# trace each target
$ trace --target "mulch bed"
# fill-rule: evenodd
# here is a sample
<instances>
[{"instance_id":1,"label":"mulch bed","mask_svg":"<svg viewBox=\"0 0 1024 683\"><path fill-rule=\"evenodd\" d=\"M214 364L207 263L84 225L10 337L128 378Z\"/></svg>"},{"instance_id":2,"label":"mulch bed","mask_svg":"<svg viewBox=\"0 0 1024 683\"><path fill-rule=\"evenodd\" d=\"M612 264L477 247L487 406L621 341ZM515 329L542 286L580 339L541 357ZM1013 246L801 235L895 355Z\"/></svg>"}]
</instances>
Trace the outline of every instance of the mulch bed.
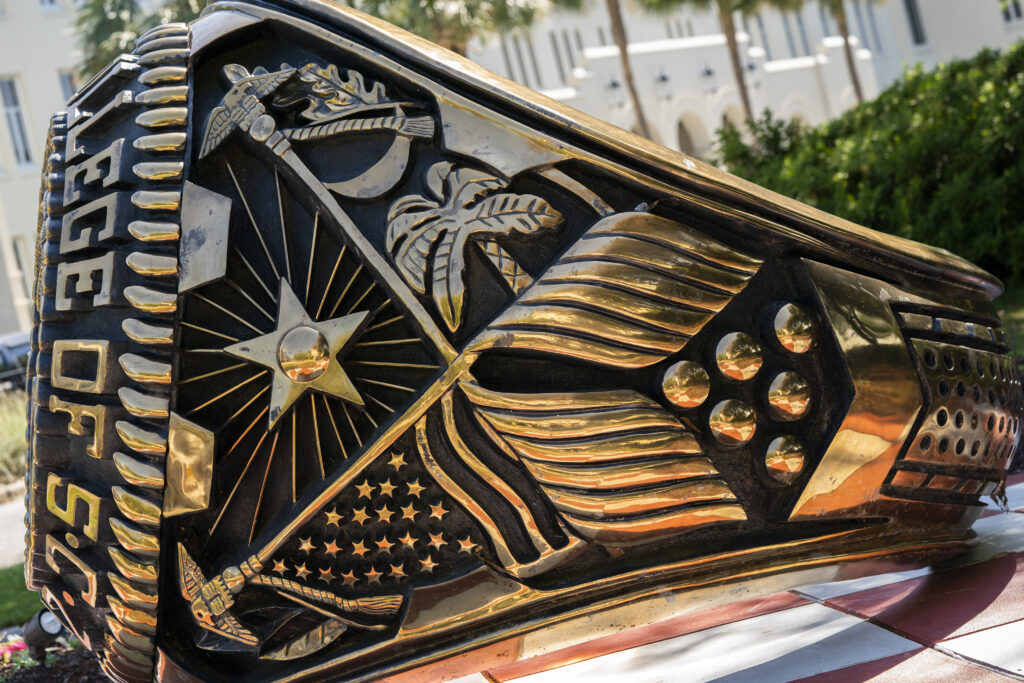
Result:
<instances>
[{"instance_id":1,"label":"mulch bed","mask_svg":"<svg viewBox=\"0 0 1024 683\"><path fill-rule=\"evenodd\" d=\"M0 662L0 680L4 683L109 683L109 679L102 673L95 655L87 650L81 648L55 653L56 657L48 657L50 664L27 667Z\"/></svg>"}]
</instances>

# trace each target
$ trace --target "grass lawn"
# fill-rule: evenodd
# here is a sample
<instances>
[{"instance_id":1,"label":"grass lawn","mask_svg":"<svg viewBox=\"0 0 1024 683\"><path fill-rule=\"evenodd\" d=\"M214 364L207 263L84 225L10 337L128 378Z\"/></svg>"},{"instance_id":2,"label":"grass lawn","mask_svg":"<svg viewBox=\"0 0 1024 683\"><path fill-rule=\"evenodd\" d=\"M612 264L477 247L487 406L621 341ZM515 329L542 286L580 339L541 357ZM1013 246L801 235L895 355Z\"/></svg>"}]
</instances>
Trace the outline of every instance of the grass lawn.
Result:
<instances>
[{"instance_id":1,"label":"grass lawn","mask_svg":"<svg viewBox=\"0 0 1024 683\"><path fill-rule=\"evenodd\" d=\"M0 628L23 624L33 615L44 606L37 593L26 588L25 583L23 565L18 565L0 570Z\"/></svg>"},{"instance_id":2,"label":"grass lawn","mask_svg":"<svg viewBox=\"0 0 1024 683\"><path fill-rule=\"evenodd\" d=\"M26 415L26 394L19 390L0 393L0 485L24 477L25 472L26 448L25 432L27 424Z\"/></svg>"}]
</instances>

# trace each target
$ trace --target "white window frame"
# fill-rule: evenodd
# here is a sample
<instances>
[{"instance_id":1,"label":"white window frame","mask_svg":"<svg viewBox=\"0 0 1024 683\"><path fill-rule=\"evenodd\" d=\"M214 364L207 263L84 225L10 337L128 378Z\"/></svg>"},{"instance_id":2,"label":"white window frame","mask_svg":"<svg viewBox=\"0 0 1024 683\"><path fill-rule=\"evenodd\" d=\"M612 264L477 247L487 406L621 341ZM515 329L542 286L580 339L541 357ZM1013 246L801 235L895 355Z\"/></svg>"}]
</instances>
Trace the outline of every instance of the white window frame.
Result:
<instances>
[{"instance_id":1,"label":"white window frame","mask_svg":"<svg viewBox=\"0 0 1024 683\"><path fill-rule=\"evenodd\" d=\"M58 71L58 79L65 102L71 99L78 89L74 72L73 71Z\"/></svg>"},{"instance_id":2,"label":"white window frame","mask_svg":"<svg viewBox=\"0 0 1024 683\"><path fill-rule=\"evenodd\" d=\"M911 42L917 48L922 48L928 46L928 35L924 25L924 21L920 10L920 6L917 0L903 0L902 4L906 15Z\"/></svg>"},{"instance_id":3,"label":"white window frame","mask_svg":"<svg viewBox=\"0 0 1024 683\"><path fill-rule=\"evenodd\" d=\"M3 110L3 114L15 164L20 168L30 168L35 170L28 119L25 111L23 91L19 85L19 79L14 76L0 76L0 106ZM8 101L8 97L3 86L8 82L15 100L13 104Z\"/></svg>"},{"instance_id":4,"label":"white window frame","mask_svg":"<svg viewBox=\"0 0 1024 683\"><path fill-rule=\"evenodd\" d=\"M15 299L31 299L31 280L32 276L31 265L28 259L29 253L27 247L27 241L24 235L18 235L11 238L13 254L18 271L18 275L22 285L22 289L21 296L16 296Z\"/></svg>"},{"instance_id":5,"label":"white window frame","mask_svg":"<svg viewBox=\"0 0 1024 683\"><path fill-rule=\"evenodd\" d=\"M1020 24L1024 19L1024 2L1021 0L1004 0L998 0L999 2L1004 24L1008 26L1014 26Z\"/></svg>"}]
</instances>

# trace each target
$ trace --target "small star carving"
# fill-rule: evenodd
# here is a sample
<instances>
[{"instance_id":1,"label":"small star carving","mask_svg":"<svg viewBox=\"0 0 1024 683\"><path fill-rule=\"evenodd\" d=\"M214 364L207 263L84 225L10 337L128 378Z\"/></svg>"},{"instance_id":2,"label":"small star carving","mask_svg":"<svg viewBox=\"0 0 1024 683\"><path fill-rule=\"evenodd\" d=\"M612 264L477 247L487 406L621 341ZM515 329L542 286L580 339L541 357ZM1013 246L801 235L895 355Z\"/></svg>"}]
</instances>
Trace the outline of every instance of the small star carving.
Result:
<instances>
[{"instance_id":1,"label":"small star carving","mask_svg":"<svg viewBox=\"0 0 1024 683\"><path fill-rule=\"evenodd\" d=\"M442 549L446 542L444 541L442 532L436 534L430 533L430 541L427 545L439 550Z\"/></svg>"},{"instance_id":2,"label":"small star carving","mask_svg":"<svg viewBox=\"0 0 1024 683\"><path fill-rule=\"evenodd\" d=\"M459 551L464 553L471 554L472 550L477 547L477 544L472 541L470 536L468 536L464 539L459 539L458 542L460 546Z\"/></svg>"},{"instance_id":3,"label":"small star carving","mask_svg":"<svg viewBox=\"0 0 1024 683\"><path fill-rule=\"evenodd\" d=\"M396 513L392 512L387 506L382 506L380 509L376 510L376 514L380 522L384 523L388 523L390 520Z\"/></svg>"},{"instance_id":4,"label":"small star carving","mask_svg":"<svg viewBox=\"0 0 1024 683\"><path fill-rule=\"evenodd\" d=\"M358 523L362 526L370 519L370 515L368 515L366 511L366 506L358 509L353 510L353 521Z\"/></svg>"},{"instance_id":5,"label":"small star carving","mask_svg":"<svg viewBox=\"0 0 1024 683\"><path fill-rule=\"evenodd\" d=\"M325 544L325 554L329 555L332 557L336 557L337 552L341 550L341 547L337 545L336 540L338 539L333 539L330 544Z\"/></svg>"},{"instance_id":6,"label":"small star carving","mask_svg":"<svg viewBox=\"0 0 1024 683\"><path fill-rule=\"evenodd\" d=\"M389 464L397 471L403 466L407 464L404 459L404 453L400 453L396 454L393 454L390 460L389 459Z\"/></svg>"},{"instance_id":7,"label":"small star carving","mask_svg":"<svg viewBox=\"0 0 1024 683\"><path fill-rule=\"evenodd\" d=\"M347 572L339 575L343 582L346 587L350 587L354 585L358 580L353 570Z\"/></svg>"},{"instance_id":8,"label":"small star carving","mask_svg":"<svg viewBox=\"0 0 1024 683\"><path fill-rule=\"evenodd\" d=\"M318 578L328 584L332 583L335 577L332 573L331 567L324 569L319 569L320 576Z\"/></svg>"},{"instance_id":9,"label":"small star carving","mask_svg":"<svg viewBox=\"0 0 1024 683\"><path fill-rule=\"evenodd\" d=\"M356 487L360 494L357 499L364 497L368 499L372 499L372 495L374 488L369 482L368 480L364 480L364 482Z\"/></svg>"},{"instance_id":10,"label":"small star carving","mask_svg":"<svg viewBox=\"0 0 1024 683\"><path fill-rule=\"evenodd\" d=\"M359 556L363 558L369 550L362 539L358 543L354 543L352 553Z\"/></svg>"},{"instance_id":11,"label":"small star carving","mask_svg":"<svg viewBox=\"0 0 1024 683\"><path fill-rule=\"evenodd\" d=\"M311 573L306 567L305 562L301 565L296 565L295 569L297 578L302 579Z\"/></svg>"},{"instance_id":12,"label":"small star carving","mask_svg":"<svg viewBox=\"0 0 1024 683\"><path fill-rule=\"evenodd\" d=\"M330 511L326 511L327 519L327 525L333 525L337 527L341 527L339 523L343 516L337 512L337 508L336 507Z\"/></svg>"},{"instance_id":13,"label":"small star carving","mask_svg":"<svg viewBox=\"0 0 1024 683\"><path fill-rule=\"evenodd\" d=\"M407 485L409 495L419 498L421 492L427 488L419 484L418 479L406 483Z\"/></svg>"},{"instance_id":14,"label":"small star carving","mask_svg":"<svg viewBox=\"0 0 1024 683\"><path fill-rule=\"evenodd\" d=\"M424 572L431 573L432 575L434 569L439 563L434 562L428 554L425 559L419 560L421 566L421 570Z\"/></svg>"},{"instance_id":15,"label":"small star carving","mask_svg":"<svg viewBox=\"0 0 1024 683\"><path fill-rule=\"evenodd\" d=\"M411 549L414 548L414 545L418 539L412 537L411 533L407 532L404 536L398 539L402 544Z\"/></svg>"},{"instance_id":16,"label":"small star carving","mask_svg":"<svg viewBox=\"0 0 1024 683\"><path fill-rule=\"evenodd\" d=\"M389 575L393 577L406 577L404 570L404 563L400 562L399 563L390 565L390 570Z\"/></svg>"},{"instance_id":17,"label":"small star carving","mask_svg":"<svg viewBox=\"0 0 1024 683\"><path fill-rule=\"evenodd\" d=\"M300 544L299 551L304 551L308 553L314 550L314 546L311 542L311 536L306 538L300 539L301 543Z\"/></svg>"},{"instance_id":18,"label":"small star carving","mask_svg":"<svg viewBox=\"0 0 1024 683\"><path fill-rule=\"evenodd\" d=\"M409 505L401 508L402 512L402 518L405 519L414 520L418 512L411 502Z\"/></svg>"},{"instance_id":19,"label":"small star carving","mask_svg":"<svg viewBox=\"0 0 1024 683\"><path fill-rule=\"evenodd\" d=\"M386 552L390 553L392 547L396 544L390 541L385 535L378 540L374 541L378 548L380 552Z\"/></svg>"},{"instance_id":20,"label":"small star carving","mask_svg":"<svg viewBox=\"0 0 1024 683\"><path fill-rule=\"evenodd\" d=\"M449 511L443 507L443 502L440 502L436 505L430 505L431 510L430 517L435 518L439 520L443 520L445 516Z\"/></svg>"},{"instance_id":21,"label":"small star carving","mask_svg":"<svg viewBox=\"0 0 1024 683\"><path fill-rule=\"evenodd\" d=\"M381 495L391 496L393 491L396 487L396 485L392 484L389 478L379 485L381 491Z\"/></svg>"},{"instance_id":22,"label":"small star carving","mask_svg":"<svg viewBox=\"0 0 1024 683\"><path fill-rule=\"evenodd\" d=\"M287 570L284 560L280 561L275 560L274 563L273 572L277 573L282 576Z\"/></svg>"},{"instance_id":23,"label":"small star carving","mask_svg":"<svg viewBox=\"0 0 1024 683\"><path fill-rule=\"evenodd\" d=\"M380 578L383 572L379 572L372 566L370 571L366 572L366 577L369 584L380 584Z\"/></svg>"}]
</instances>

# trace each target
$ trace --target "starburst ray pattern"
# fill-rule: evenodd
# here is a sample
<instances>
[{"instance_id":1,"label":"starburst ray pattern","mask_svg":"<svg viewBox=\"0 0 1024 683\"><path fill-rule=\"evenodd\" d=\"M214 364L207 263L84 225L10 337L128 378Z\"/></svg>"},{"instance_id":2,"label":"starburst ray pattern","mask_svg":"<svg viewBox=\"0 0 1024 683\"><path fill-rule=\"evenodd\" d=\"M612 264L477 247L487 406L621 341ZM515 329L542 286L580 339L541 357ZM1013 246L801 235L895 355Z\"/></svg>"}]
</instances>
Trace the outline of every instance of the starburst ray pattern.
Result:
<instances>
[{"instance_id":1,"label":"starburst ray pattern","mask_svg":"<svg viewBox=\"0 0 1024 683\"><path fill-rule=\"evenodd\" d=\"M213 487L220 510L210 510L210 541L228 534L253 539L275 516L371 442L375 432L393 418L440 368L440 363L392 297L389 288L369 269L330 218L296 198L288 178L226 151L222 154L225 172L207 185L233 201L225 278L191 291L184 297L180 345L184 352L178 371L177 412L216 433L218 446ZM322 331L332 354L322 380L303 383L287 377L277 363L278 340L294 327L293 323ZM266 354L245 351L262 339ZM280 318L288 305L293 320Z\"/></svg>"}]
</instances>

